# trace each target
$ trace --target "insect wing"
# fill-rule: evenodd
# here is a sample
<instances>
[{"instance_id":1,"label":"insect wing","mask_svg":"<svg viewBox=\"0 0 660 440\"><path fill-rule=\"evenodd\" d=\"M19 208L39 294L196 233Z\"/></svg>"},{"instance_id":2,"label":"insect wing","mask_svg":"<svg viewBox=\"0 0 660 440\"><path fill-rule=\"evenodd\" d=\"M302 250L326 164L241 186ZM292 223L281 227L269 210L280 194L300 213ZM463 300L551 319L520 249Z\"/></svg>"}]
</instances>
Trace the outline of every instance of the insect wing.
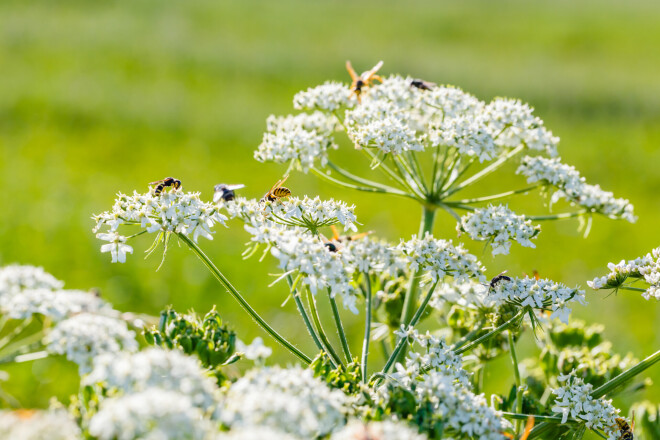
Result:
<instances>
[{"instance_id":1,"label":"insect wing","mask_svg":"<svg viewBox=\"0 0 660 440\"><path fill-rule=\"evenodd\" d=\"M243 184L236 184L232 185L226 185L226 189L231 190L235 190L244 188L246 186Z\"/></svg>"},{"instance_id":2,"label":"insect wing","mask_svg":"<svg viewBox=\"0 0 660 440\"><path fill-rule=\"evenodd\" d=\"M364 72L360 77L364 80L371 77L373 75L382 67L383 63L381 59L373 68L368 71Z\"/></svg>"}]
</instances>

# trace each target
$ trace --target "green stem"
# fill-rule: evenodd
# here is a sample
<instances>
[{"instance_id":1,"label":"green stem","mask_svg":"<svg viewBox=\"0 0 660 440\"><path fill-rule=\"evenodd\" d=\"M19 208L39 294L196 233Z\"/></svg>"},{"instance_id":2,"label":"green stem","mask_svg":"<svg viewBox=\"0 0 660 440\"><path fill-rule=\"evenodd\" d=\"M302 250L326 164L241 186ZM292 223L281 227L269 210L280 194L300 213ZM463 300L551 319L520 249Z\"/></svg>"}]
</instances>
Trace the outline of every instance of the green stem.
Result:
<instances>
[{"instance_id":1,"label":"green stem","mask_svg":"<svg viewBox=\"0 0 660 440\"><path fill-rule=\"evenodd\" d=\"M0 349L4 348L11 340L18 336L32 323L33 319L32 317L26 319L19 324L0 340Z\"/></svg>"},{"instance_id":2,"label":"green stem","mask_svg":"<svg viewBox=\"0 0 660 440\"><path fill-rule=\"evenodd\" d=\"M315 344L319 350L324 351L323 347L316 334L312 326L299 294L297 290L291 293L293 297L299 312L301 315L305 325L307 329Z\"/></svg>"},{"instance_id":3,"label":"green stem","mask_svg":"<svg viewBox=\"0 0 660 440\"><path fill-rule=\"evenodd\" d=\"M410 164L409 164L404 156L399 154L400 155L393 155L392 157L393 161L398 168L401 174L405 176L408 180L414 184L418 192L422 194L428 194L428 190L421 177L421 176L414 172Z\"/></svg>"},{"instance_id":4,"label":"green stem","mask_svg":"<svg viewBox=\"0 0 660 440\"><path fill-rule=\"evenodd\" d=\"M527 312L527 308L524 308L515 315L510 319L495 329L480 337L473 341L469 344L465 346L453 351L458 355L466 352L470 350L476 346L486 341L507 329Z\"/></svg>"},{"instance_id":5,"label":"green stem","mask_svg":"<svg viewBox=\"0 0 660 440\"><path fill-rule=\"evenodd\" d=\"M365 295L366 299L365 310L365 330L362 349L362 361L361 365L362 373L362 382L366 384L367 376L367 371L369 348L372 315L371 304L372 295L371 294L371 283L368 273L364 273L365 283Z\"/></svg>"},{"instance_id":6,"label":"green stem","mask_svg":"<svg viewBox=\"0 0 660 440\"><path fill-rule=\"evenodd\" d=\"M408 325L408 328L413 328L421 318L422 315L426 308L439 281L436 281L431 287L428 292L422 303L417 310ZM400 339L391 354L382 370L381 374L387 373L401 353L406 353L403 349L407 342L407 338L404 337Z\"/></svg>"},{"instance_id":7,"label":"green stem","mask_svg":"<svg viewBox=\"0 0 660 440\"><path fill-rule=\"evenodd\" d=\"M404 179L398 174L386 165L384 161L380 161L377 167L384 173L404 188L407 188L417 199L424 200L424 195L417 191L409 182ZM376 160L376 156L367 148L362 148L366 155L370 157L372 161Z\"/></svg>"},{"instance_id":8,"label":"green stem","mask_svg":"<svg viewBox=\"0 0 660 440\"><path fill-rule=\"evenodd\" d=\"M456 350L463 346L482 330L483 325L485 324L485 320L482 320L474 326L474 329L469 332L452 346L452 350Z\"/></svg>"},{"instance_id":9,"label":"green stem","mask_svg":"<svg viewBox=\"0 0 660 440\"><path fill-rule=\"evenodd\" d=\"M529 187L493 195L476 198L459 200L457 201L444 201L444 203L451 204L469 204L485 202L507 197L518 194L525 193L537 188L540 185L536 185Z\"/></svg>"},{"instance_id":10,"label":"green stem","mask_svg":"<svg viewBox=\"0 0 660 440\"><path fill-rule=\"evenodd\" d=\"M527 414L507 412L502 412L502 415L507 418L515 420L527 420L530 416L534 417L535 421L539 421L551 423L557 423L561 424L562 420L562 417L558 416L537 415L533 414ZM569 418L566 423L581 423L573 419Z\"/></svg>"},{"instance_id":11,"label":"green stem","mask_svg":"<svg viewBox=\"0 0 660 440\"><path fill-rule=\"evenodd\" d=\"M636 376L659 361L660 361L660 351L658 351L640 362L607 382L592 392L592 397L597 398L604 396L620 385Z\"/></svg>"},{"instance_id":12,"label":"green stem","mask_svg":"<svg viewBox=\"0 0 660 440\"><path fill-rule=\"evenodd\" d=\"M339 313L335 298L328 293L328 295L330 302L335 322L340 339L342 347L348 363L352 362L352 357L348 343L343 326Z\"/></svg>"},{"instance_id":13,"label":"green stem","mask_svg":"<svg viewBox=\"0 0 660 440\"><path fill-rule=\"evenodd\" d=\"M398 189L376 182L357 176L351 173L330 161L328 161L328 166L339 174L348 179L356 183L361 185L365 185L369 187L381 189L390 193L405 196L406 194Z\"/></svg>"},{"instance_id":14,"label":"green stem","mask_svg":"<svg viewBox=\"0 0 660 440\"><path fill-rule=\"evenodd\" d=\"M645 292L648 290L646 289L633 287L627 286L619 286L618 289L621 290L628 290L638 292Z\"/></svg>"},{"instance_id":15,"label":"green stem","mask_svg":"<svg viewBox=\"0 0 660 440\"><path fill-rule=\"evenodd\" d=\"M390 188L386 189L378 187L368 187L353 185L353 184L336 179L319 170L315 168L311 168L311 171L318 176L334 184L359 191L377 193L382 193L417 199L415 196L394 188Z\"/></svg>"},{"instance_id":16,"label":"green stem","mask_svg":"<svg viewBox=\"0 0 660 440\"><path fill-rule=\"evenodd\" d=\"M510 353L512 361L514 371L514 375L516 387L516 413L522 413L523 396L522 383L518 363L517 357L515 349L515 342L513 337L513 333L509 329L508 334L508 338ZM519 421L516 421L515 426L515 431L518 435L520 432L520 425Z\"/></svg>"},{"instance_id":17,"label":"green stem","mask_svg":"<svg viewBox=\"0 0 660 440\"><path fill-rule=\"evenodd\" d=\"M445 198L457 192L475 182L485 177L495 171L511 158L523 150L524 146L520 145L485 168L472 176L453 188L449 188L445 193Z\"/></svg>"},{"instance_id":18,"label":"green stem","mask_svg":"<svg viewBox=\"0 0 660 440\"><path fill-rule=\"evenodd\" d=\"M539 221L552 220L572 218L577 217L583 215L588 212L585 210L581 210L581 211L561 213L552 215L540 216L526 216L527 219L534 221Z\"/></svg>"},{"instance_id":19,"label":"green stem","mask_svg":"<svg viewBox=\"0 0 660 440\"><path fill-rule=\"evenodd\" d=\"M311 359L294 346L267 324L261 317L248 303L233 286L214 264L205 254L198 245L184 234L178 233L179 238L190 247L194 254L195 253L214 276L227 290L230 294L255 321L271 336L278 342L290 351L303 362L309 365L311 363Z\"/></svg>"},{"instance_id":20,"label":"green stem","mask_svg":"<svg viewBox=\"0 0 660 440\"><path fill-rule=\"evenodd\" d=\"M322 343L330 357L334 362L338 366L344 366L340 358L334 349L326 335L321 323L319 314L316 305L314 295L307 288L307 298L310 311L315 328L318 335Z\"/></svg>"}]
</instances>

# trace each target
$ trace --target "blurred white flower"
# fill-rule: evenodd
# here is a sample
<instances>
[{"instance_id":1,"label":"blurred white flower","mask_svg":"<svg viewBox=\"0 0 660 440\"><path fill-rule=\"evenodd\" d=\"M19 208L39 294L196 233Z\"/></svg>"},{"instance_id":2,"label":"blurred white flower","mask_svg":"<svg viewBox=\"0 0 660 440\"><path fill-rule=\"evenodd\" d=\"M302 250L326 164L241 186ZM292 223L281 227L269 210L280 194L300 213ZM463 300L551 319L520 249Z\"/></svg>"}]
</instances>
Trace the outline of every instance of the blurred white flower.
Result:
<instances>
[{"instance_id":1,"label":"blurred white flower","mask_svg":"<svg viewBox=\"0 0 660 440\"><path fill-rule=\"evenodd\" d=\"M332 112L345 107L349 108L354 106L357 102L354 95L350 89L344 84L336 82L326 82L324 84L299 92L294 96L293 103L295 109L302 110L319 110Z\"/></svg>"},{"instance_id":2,"label":"blurred white flower","mask_svg":"<svg viewBox=\"0 0 660 440\"><path fill-rule=\"evenodd\" d=\"M19 294L10 297L0 303L0 309L13 319L26 319L35 314L40 314L49 318L55 322L76 314L86 312L104 315L113 314L114 311L110 305L92 293L78 290L52 290L44 288L25 290Z\"/></svg>"},{"instance_id":3,"label":"blurred white flower","mask_svg":"<svg viewBox=\"0 0 660 440\"><path fill-rule=\"evenodd\" d=\"M84 377L81 381L83 385L101 384L108 389L121 391L126 394L144 391L149 388L159 388L163 390L174 391L186 396L190 399L192 405L207 410L215 404L217 388L215 382L201 366L198 359L175 350L166 350L158 348L151 348L140 352L134 353L127 352L102 354L94 358L93 369L90 374Z\"/></svg>"},{"instance_id":4,"label":"blurred white flower","mask_svg":"<svg viewBox=\"0 0 660 440\"><path fill-rule=\"evenodd\" d=\"M367 423L360 421L352 420L343 428L331 436L329 440L424 440L428 438L425 435L417 433L417 429L402 422L388 421L376 421Z\"/></svg>"},{"instance_id":5,"label":"blurred white flower","mask_svg":"<svg viewBox=\"0 0 660 440\"><path fill-rule=\"evenodd\" d=\"M532 225L531 220L526 220L525 215L517 215L507 207L502 205L481 208L467 214L461 218L461 222L456 226L459 233L464 232L468 234L472 240L488 241L492 248L492 255L509 253L512 239L525 247L536 248L535 244L530 241L536 238L541 229L539 225Z\"/></svg>"},{"instance_id":6,"label":"blurred white flower","mask_svg":"<svg viewBox=\"0 0 660 440\"><path fill-rule=\"evenodd\" d=\"M228 389L218 410L219 419L232 429L256 426L273 428L306 439L322 437L343 426L348 406L348 399L341 391L329 389L326 384L314 377L311 370L298 367L287 369L276 367L250 370Z\"/></svg>"},{"instance_id":7,"label":"blurred white flower","mask_svg":"<svg viewBox=\"0 0 660 440\"><path fill-rule=\"evenodd\" d=\"M177 392L153 388L144 391L119 397L105 399L101 402L99 410L91 419L89 423L89 433L100 440L210 440L215 430L214 424L204 416L201 410L193 405L189 396Z\"/></svg>"},{"instance_id":8,"label":"blurred white flower","mask_svg":"<svg viewBox=\"0 0 660 440\"><path fill-rule=\"evenodd\" d=\"M300 440L300 438L283 432L274 428L268 427L249 426L236 429L233 429L229 432L221 432L213 440Z\"/></svg>"},{"instance_id":9,"label":"blurred white flower","mask_svg":"<svg viewBox=\"0 0 660 440\"><path fill-rule=\"evenodd\" d=\"M60 322L46 335L44 342L48 344L47 349L50 353L66 355L67 359L77 364L81 374L88 373L91 369L93 358L105 353L112 353L116 354L122 351L136 351L138 347L134 332L129 330L125 322L114 318L88 313L80 313Z\"/></svg>"},{"instance_id":10,"label":"blurred white flower","mask_svg":"<svg viewBox=\"0 0 660 440\"><path fill-rule=\"evenodd\" d=\"M64 282L58 280L50 274L45 272L43 268L26 265L21 265L13 264L0 268L0 303L5 299L24 290L33 289L44 289L55 290L62 289Z\"/></svg>"},{"instance_id":11,"label":"blurred white flower","mask_svg":"<svg viewBox=\"0 0 660 440\"><path fill-rule=\"evenodd\" d=\"M18 410L16 411L0 411L0 438L10 440L74 440L83 438L81 431L72 418L65 410Z\"/></svg>"},{"instance_id":12,"label":"blurred white flower","mask_svg":"<svg viewBox=\"0 0 660 440\"><path fill-rule=\"evenodd\" d=\"M272 353L272 349L264 344L262 337L257 337L247 346L242 340L237 340L236 345L236 351L243 352L247 359L255 361L259 363L263 363Z\"/></svg>"}]
</instances>

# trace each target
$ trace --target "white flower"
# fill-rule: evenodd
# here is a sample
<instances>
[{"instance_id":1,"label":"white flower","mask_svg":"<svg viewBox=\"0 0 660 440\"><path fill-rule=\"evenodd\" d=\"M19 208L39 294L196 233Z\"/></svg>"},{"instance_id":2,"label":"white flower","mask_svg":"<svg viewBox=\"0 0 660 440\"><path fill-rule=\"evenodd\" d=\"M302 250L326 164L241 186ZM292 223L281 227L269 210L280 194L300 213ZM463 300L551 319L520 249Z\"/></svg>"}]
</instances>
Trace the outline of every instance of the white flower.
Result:
<instances>
[{"instance_id":1,"label":"white flower","mask_svg":"<svg viewBox=\"0 0 660 440\"><path fill-rule=\"evenodd\" d=\"M352 420L342 429L331 436L329 440L424 440L428 438L424 435L418 433L416 429L401 422L388 421L372 422L366 423L356 420Z\"/></svg>"},{"instance_id":2,"label":"white flower","mask_svg":"<svg viewBox=\"0 0 660 440\"><path fill-rule=\"evenodd\" d=\"M81 380L83 385L101 384L109 389L115 389L125 393L133 393L143 391L149 388L158 388L170 391L175 391L189 398L193 406L199 407L205 410L214 405L217 389L215 382L201 366L198 359L175 350L166 350L158 348L151 348L137 353L124 352L99 355L94 361L92 372Z\"/></svg>"},{"instance_id":3,"label":"white flower","mask_svg":"<svg viewBox=\"0 0 660 440\"><path fill-rule=\"evenodd\" d=\"M609 274L587 282L590 287L596 290L603 289L616 289L622 286L625 281L630 278L634 281L643 279L649 285L642 295L648 301L652 296L660 301L660 247L654 249L649 253L642 257L627 261L623 260L617 264L611 263L608 264Z\"/></svg>"},{"instance_id":4,"label":"white flower","mask_svg":"<svg viewBox=\"0 0 660 440\"><path fill-rule=\"evenodd\" d=\"M416 332L411 336L412 341L421 347L424 351L420 354L413 352L409 352L406 361L405 369L419 372L430 368L436 371L440 371L447 376L452 377L459 382L466 386L469 386L469 375L467 371L463 369L462 362L462 356L456 355L449 345L445 343L444 339L438 338L434 336L427 331L424 335Z\"/></svg>"},{"instance_id":5,"label":"white flower","mask_svg":"<svg viewBox=\"0 0 660 440\"><path fill-rule=\"evenodd\" d=\"M236 346L236 350L244 353L246 358L253 361L262 362L269 357L272 353L272 349L264 344L262 337L256 337L251 344L247 345L240 340L237 340Z\"/></svg>"},{"instance_id":6,"label":"white flower","mask_svg":"<svg viewBox=\"0 0 660 440\"><path fill-rule=\"evenodd\" d=\"M553 394L557 396L551 411L562 414L562 423L566 423L568 416L579 421L584 421L587 428L595 430L603 430L608 437L608 440L617 440L620 438L615 419L618 417L619 410L613 407L611 400L599 399L592 398L591 395L593 388L591 384L585 384L583 379L576 376L574 371L567 375L560 375L558 378L559 382L566 383L559 388L553 390Z\"/></svg>"},{"instance_id":7,"label":"white flower","mask_svg":"<svg viewBox=\"0 0 660 440\"><path fill-rule=\"evenodd\" d=\"M256 426L273 428L306 439L322 437L341 427L344 423L345 413L347 409L348 399L341 391L329 389L320 379L314 379L312 370L299 368L284 369L274 367L249 371L229 388L218 410L220 420L232 429Z\"/></svg>"},{"instance_id":8,"label":"white flower","mask_svg":"<svg viewBox=\"0 0 660 440\"><path fill-rule=\"evenodd\" d=\"M469 281L460 283L442 283L437 286L429 303L431 307L441 310L446 302L456 304L464 308L477 309L490 309L496 306L496 302L488 295L488 285L470 280Z\"/></svg>"},{"instance_id":9,"label":"white flower","mask_svg":"<svg viewBox=\"0 0 660 440\"><path fill-rule=\"evenodd\" d=\"M570 288L560 283L556 283L548 279L537 279L525 277L499 281L494 287L489 290L489 297L499 305L509 303L521 307L529 306L533 308L545 310L549 308L552 312L551 318L558 318L566 324L571 310L569 303L586 304L584 291L576 288Z\"/></svg>"},{"instance_id":10,"label":"white flower","mask_svg":"<svg viewBox=\"0 0 660 440\"><path fill-rule=\"evenodd\" d=\"M337 123L335 116L329 117L318 111L312 114L302 114L280 118L271 115L267 121L267 131L264 135L262 142L254 154L255 159L262 162L268 162L285 163L292 162L296 168L306 173L318 160L323 167L327 162L327 148L336 148L332 136Z\"/></svg>"},{"instance_id":11,"label":"white flower","mask_svg":"<svg viewBox=\"0 0 660 440\"><path fill-rule=\"evenodd\" d=\"M492 160L502 151L502 148L496 145L492 135L483 117L475 117L471 115L462 116L446 117L436 126L431 129L429 135L429 139L432 146L443 145L456 148L460 154L477 157L480 162Z\"/></svg>"},{"instance_id":12,"label":"white flower","mask_svg":"<svg viewBox=\"0 0 660 440\"><path fill-rule=\"evenodd\" d=\"M15 411L0 411L0 438L10 440L10 439L21 440L69 440L82 439L82 433L70 415L65 410L52 410L48 411L32 410L19 410Z\"/></svg>"},{"instance_id":13,"label":"white flower","mask_svg":"<svg viewBox=\"0 0 660 440\"><path fill-rule=\"evenodd\" d=\"M51 290L43 288L26 290L3 301L0 301L2 310L10 317L14 319L26 319L35 314L40 314L50 318L53 322L58 322L65 318L78 313L86 312L100 314L111 314L113 311L110 305L90 292L75 290Z\"/></svg>"},{"instance_id":14,"label":"white flower","mask_svg":"<svg viewBox=\"0 0 660 440\"><path fill-rule=\"evenodd\" d=\"M357 101L349 87L341 83L333 82L327 82L323 84L300 92L295 95L293 100L294 108L300 110L319 110L332 112L344 107L353 107Z\"/></svg>"},{"instance_id":15,"label":"white flower","mask_svg":"<svg viewBox=\"0 0 660 440\"><path fill-rule=\"evenodd\" d=\"M433 89L422 95L426 104L434 108L439 109L444 118L469 117L478 114L483 111L485 104L472 95L463 91L457 87L449 86L440 86Z\"/></svg>"},{"instance_id":16,"label":"white flower","mask_svg":"<svg viewBox=\"0 0 660 440\"><path fill-rule=\"evenodd\" d=\"M411 240L401 242L398 248L405 256L409 263L412 271L420 270L425 273L425 277L434 282L440 281L447 275L451 276L458 281L465 281L473 277L485 282L484 268L474 255L470 254L460 246L454 246L451 241L436 239L428 233L421 239L414 236Z\"/></svg>"},{"instance_id":17,"label":"white flower","mask_svg":"<svg viewBox=\"0 0 660 440\"><path fill-rule=\"evenodd\" d=\"M312 199L306 196L302 199L295 197L291 197L287 200L272 202L267 201L261 204L264 218L274 222L292 226L299 226L313 232L322 227L338 224L342 224L346 229L353 230L357 230L355 225L356 219L354 212L355 206L333 199L327 200L321 200L318 196Z\"/></svg>"},{"instance_id":18,"label":"white flower","mask_svg":"<svg viewBox=\"0 0 660 440\"><path fill-rule=\"evenodd\" d=\"M348 266L354 270L365 273L388 273L394 277L398 272L407 270L407 262L403 255L391 244L386 241L370 237L365 237L360 239L350 240L342 240L340 250L342 256Z\"/></svg>"},{"instance_id":19,"label":"white flower","mask_svg":"<svg viewBox=\"0 0 660 440\"><path fill-rule=\"evenodd\" d=\"M13 264L0 268L0 303L5 299L27 289L43 289L56 290L61 289L64 285L63 281L58 280L42 268L33 266Z\"/></svg>"},{"instance_id":20,"label":"white flower","mask_svg":"<svg viewBox=\"0 0 660 440\"><path fill-rule=\"evenodd\" d=\"M89 372L94 358L104 353L118 353L122 351L136 351L138 347L135 338L135 332L128 330L125 322L114 318L88 313L80 313L62 321L46 336L45 341L48 345L47 350L52 353L66 355L67 359L77 364L81 374Z\"/></svg>"},{"instance_id":21,"label":"white flower","mask_svg":"<svg viewBox=\"0 0 660 440\"><path fill-rule=\"evenodd\" d=\"M214 429L212 422L204 417L202 411L193 405L189 396L176 392L155 388L151 388L144 391L115 398L106 399L101 402L99 411L92 417L89 423L89 430L90 434L101 440L210 440Z\"/></svg>"},{"instance_id":22,"label":"white flower","mask_svg":"<svg viewBox=\"0 0 660 440\"><path fill-rule=\"evenodd\" d=\"M516 172L525 176L529 184L537 182L547 185L551 185L559 189L552 197L553 202L563 198L592 212L597 212L612 218L621 218L634 223L636 219L633 211L633 207L627 199L614 198L613 193L604 191L597 185L587 184L585 180L574 167L562 163L560 158L547 159L539 156L534 157L525 156Z\"/></svg>"},{"instance_id":23,"label":"white flower","mask_svg":"<svg viewBox=\"0 0 660 440\"><path fill-rule=\"evenodd\" d=\"M126 240L126 237L120 235L116 232L111 232L107 233L100 233L96 235L97 238L104 241L108 241L109 243L101 246L101 253L110 252L111 254L113 263L119 262L124 264L126 260L126 253L133 253L133 248L129 245L125 244Z\"/></svg>"},{"instance_id":24,"label":"white flower","mask_svg":"<svg viewBox=\"0 0 660 440\"><path fill-rule=\"evenodd\" d=\"M218 434L213 440L300 440L299 438L270 427L249 426L243 428L233 429L229 432L223 432Z\"/></svg>"},{"instance_id":25,"label":"white flower","mask_svg":"<svg viewBox=\"0 0 660 440\"><path fill-rule=\"evenodd\" d=\"M457 226L457 231L466 233L474 240L488 240L492 248L492 255L509 254L512 239L523 246L535 248L535 244L530 241L537 236L540 231L540 225L533 226L531 220L526 220L525 215L517 215L507 207L502 205L492 206L481 208L467 214L461 218L461 222Z\"/></svg>"}]
</instances>

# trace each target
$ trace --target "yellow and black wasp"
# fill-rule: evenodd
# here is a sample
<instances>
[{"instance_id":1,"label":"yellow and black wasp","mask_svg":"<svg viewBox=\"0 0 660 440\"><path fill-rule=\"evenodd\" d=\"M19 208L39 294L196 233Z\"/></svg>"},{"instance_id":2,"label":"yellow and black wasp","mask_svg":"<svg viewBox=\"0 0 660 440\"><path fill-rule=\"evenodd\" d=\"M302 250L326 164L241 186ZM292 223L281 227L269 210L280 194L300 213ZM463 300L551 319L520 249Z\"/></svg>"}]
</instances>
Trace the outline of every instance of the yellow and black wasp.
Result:
<instances>
[{"instance_id":1,"label":"yellow and black wasp","mask_svg":"<svg viewBox=\"0 0 660 440\"><path fill-rule=\"evenodd\" d=\"M281 198L290 197L292 193L289 188L281 186L288 179L288 175L282 179L277 181L271 188L262 198L259 203L262 203L268 201L273 202Z\"/></svg>"},{"instance_id":2,"label":"yellow and black wasp","mask_svg":"<svg viewBox=\"0 0 660 440\"><path fill-rule=\"evenodd\" d=\"M159 196L166 187L172 187L175 189L179 189L181 186L181 181L172 177L168 177L158 181L150 182L149 185L157 185L154 190L154 195Z\"/></svg>"},{"instance_id":3,"label":"yellow and black wasp","mask_svg":"<svg viewBox=\"0 0 660 440\"><path fill-rule=\"evenodd\" d=\"M221 200L226 201L230 201L235 199L235 190L240 189L246 186L242 184L226 185L228 184L219 184L214 186L215 194L214 192L213 202L216 203Z\"/></svg>"},{"instance_id":4,"label":"yellow and black wasp","mask_svg":"<svg viewBox=\"0 0 660 440\"><path fill-rule=\"evenodd\" d=\"M364 87L369 87L374 80L376 80L382 83L382 78L375 73L384 65L382 60L371 69L362 73L361 75L357 75L350 62L351 61L346 61L346 67L348 72L352 79L351 90L356 96L359 102L360 100L360 96L362 92Z\"/></svg>"},{"instance_id":5,"label":"yellow and black wasp","mask_svg":"<svg viewBox=\"0 0 660 440\"><path fill-rule=\"evenodd\" d=\"M634 412L630 425L625 418L616 418L615 421L621 435L619 440L634 440L634 426L635 422L634 417Z\"/></svg>"}]
</instances>

